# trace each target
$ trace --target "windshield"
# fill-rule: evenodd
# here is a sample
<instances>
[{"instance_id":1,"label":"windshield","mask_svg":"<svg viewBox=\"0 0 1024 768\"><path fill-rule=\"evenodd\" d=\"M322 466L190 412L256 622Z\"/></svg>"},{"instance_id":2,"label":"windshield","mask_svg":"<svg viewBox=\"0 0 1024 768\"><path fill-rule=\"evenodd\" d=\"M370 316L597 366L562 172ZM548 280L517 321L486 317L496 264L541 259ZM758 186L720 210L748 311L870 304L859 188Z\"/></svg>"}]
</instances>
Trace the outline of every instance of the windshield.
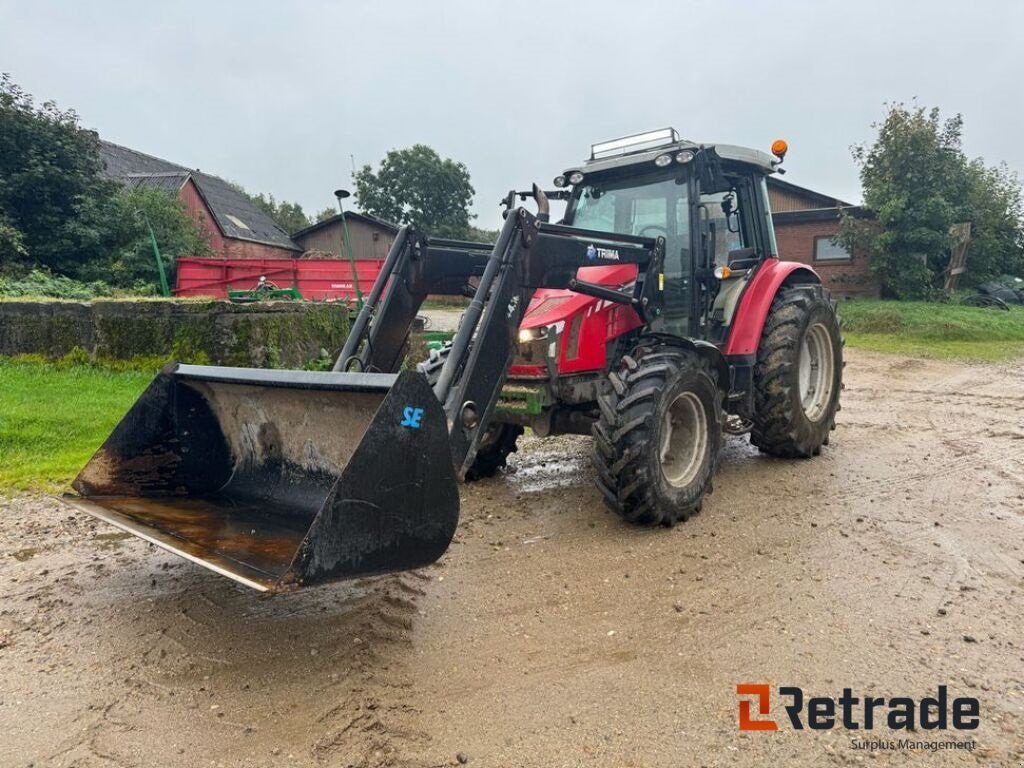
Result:
<instances>
[{"instance_id":1,"label":"windshield","mask_svg":"<svg viewBox=\"0 0 1024 768\"><path fill-rule=\"evenodd\" d=\"M675 178L652 179L645 182L636 177L584 186L577 198L571 224L579 228L649 237L664 236L669 243L668 252L673 252L689 243L689 219L687 186L676 182Z\"/></svg>"},{"instance_id":2,"label":"windshield","mask_svg":"<svg viewBox=\"0 0 1024 768\"><path fill-rule=\"evenodd\" d=\"M577 228L655 238L660 236L666 239L664 268L665 284L665 314L671 328L678 333L684 333L688 306L690 258L690 219L688 187L684 179L679 183L676 177L633 177L603 182L598 180L581 188L572 210L570 224Z\"/></svg>"}]
</instances>

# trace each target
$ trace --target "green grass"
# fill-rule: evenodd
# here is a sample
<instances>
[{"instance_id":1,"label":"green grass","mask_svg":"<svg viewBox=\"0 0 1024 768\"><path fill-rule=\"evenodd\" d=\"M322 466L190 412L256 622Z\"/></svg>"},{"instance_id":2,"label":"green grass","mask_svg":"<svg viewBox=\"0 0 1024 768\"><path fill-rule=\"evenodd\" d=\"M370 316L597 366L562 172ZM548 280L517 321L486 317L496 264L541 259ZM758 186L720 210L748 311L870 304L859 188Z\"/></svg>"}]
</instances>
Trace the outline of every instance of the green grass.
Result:
<instances>
[{"instance_id":1,"label":"green grass","mask_svg":"<svg viewBox=\"0 0 1024 768\"><path fill-rule=\"evenodd\" d=\"M971 307L953 304L867 300L851 300L839 303L838 309L843 321L847 344L851 347L910 356L949 359L992 361L1009 359L1024 356L1024 307L1014 307L1008 312L999 309Z\"/></svg>"},{"instance_id":2,"label":"green grass","mask_svg":"<svg viewBox=\"0 0 1024 768\"><path fill-rule=\"evenodd\" d=\"M154 376L152 370L111 370L92 366L51 363L28 359L0 358L0 495L20 491L59 491L68 484L110 433L115 425Z\"/></svg>"},{"instance_id":3,"label":"green grass","mask_svg":"<svg viewBox=\"0 0 1024 768\"><path fill-rule=\"evenodd\" d=\"M470 302L470 299L462 296L437 296L426 300L422 304L422 309L465 309Z\"/></svg>"}]
</instances>

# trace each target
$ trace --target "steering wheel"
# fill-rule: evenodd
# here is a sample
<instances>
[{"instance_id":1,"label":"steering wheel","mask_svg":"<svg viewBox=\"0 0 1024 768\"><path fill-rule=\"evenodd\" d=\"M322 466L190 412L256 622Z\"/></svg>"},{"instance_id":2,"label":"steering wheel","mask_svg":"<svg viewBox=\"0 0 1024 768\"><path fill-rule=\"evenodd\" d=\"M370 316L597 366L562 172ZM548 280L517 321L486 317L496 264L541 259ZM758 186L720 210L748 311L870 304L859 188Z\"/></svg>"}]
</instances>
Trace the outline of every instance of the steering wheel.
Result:
<instances>
[{"instance_id":1,"label":"steering wheel","mask_svg":"<svg viewBox=\"0 0 1024 768\"><path fill-rule=\"evenodd\" d=\"M637 236L644 237L647 230L656 230L662 236L668 239L668 233L667 228L656 225L647 225L642 228L637 234Z\"/></svg>"}]
</instances>

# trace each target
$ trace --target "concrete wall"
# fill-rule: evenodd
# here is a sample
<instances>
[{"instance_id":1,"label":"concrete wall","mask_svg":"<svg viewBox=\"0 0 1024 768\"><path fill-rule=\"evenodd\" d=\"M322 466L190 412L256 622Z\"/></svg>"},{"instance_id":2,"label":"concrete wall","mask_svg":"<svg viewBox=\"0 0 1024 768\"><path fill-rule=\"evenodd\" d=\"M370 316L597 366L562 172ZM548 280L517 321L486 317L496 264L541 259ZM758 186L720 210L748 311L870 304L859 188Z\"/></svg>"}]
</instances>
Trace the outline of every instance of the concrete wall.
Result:
<instances>
[{"instance_id":1,"label":"concrete wall","mask_svg":"<svg viewBox=\"0 0 1024 768\"><path fill-rule=\"evenodd\" d=\"M82 302L0 302L0 355L33 354L60 358L78 347L96 359L129 359L137 357L159 357L167 360L241 366L300 367L319 356L322 347L332 355L340 349L347 333L347 316L337 305L281 303L232 304L225 302L119 301Z\"/></svg>"}]
</instances>

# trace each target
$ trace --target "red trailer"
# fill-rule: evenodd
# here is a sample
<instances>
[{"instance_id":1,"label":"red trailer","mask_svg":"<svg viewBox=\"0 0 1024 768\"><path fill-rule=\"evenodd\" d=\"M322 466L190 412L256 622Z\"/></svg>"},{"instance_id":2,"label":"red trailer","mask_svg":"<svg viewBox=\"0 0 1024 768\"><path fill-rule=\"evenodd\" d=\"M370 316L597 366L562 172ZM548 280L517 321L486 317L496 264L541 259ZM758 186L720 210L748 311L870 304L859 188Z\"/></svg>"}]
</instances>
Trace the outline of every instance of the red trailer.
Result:
<instances>
[{"instance_id":1,"label":"red trailer","mask_svg":"<svg viewBox=\"0 0 1024 768\"><path fill-rule=\"evenodd\" d=\"M237 290L250 290L255 288L261 276L281 288L297 287L305 300L334 300L355 298L352 269L352 263L346 259L230 259L210 257L185 257L177 260L174 294L178 296L204 296L226 299L228 287ZM375 259L356 259L355 264L361 290L366 293L376 280L383 261Z\"/></svg>"}]
</instances>

